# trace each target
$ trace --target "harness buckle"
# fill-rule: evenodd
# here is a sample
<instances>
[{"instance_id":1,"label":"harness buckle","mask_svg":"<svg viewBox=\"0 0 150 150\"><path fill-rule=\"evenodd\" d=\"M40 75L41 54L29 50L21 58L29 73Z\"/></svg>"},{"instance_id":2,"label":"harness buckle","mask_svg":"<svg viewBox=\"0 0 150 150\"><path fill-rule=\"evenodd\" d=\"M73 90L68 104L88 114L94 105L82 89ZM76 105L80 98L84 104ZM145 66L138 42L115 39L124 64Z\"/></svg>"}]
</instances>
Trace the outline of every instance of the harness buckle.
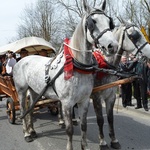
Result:
<instances>
[{"instance_id":1,"label":"harness buckle","mask_svg":"<svg viewBox=\"0 0 150 150\"><path fill-rule=\"evenodd\" d=\"M47 84L50 80L50 76L49 75L45 75L45 81Z\"/></svg>"}]
</instances>

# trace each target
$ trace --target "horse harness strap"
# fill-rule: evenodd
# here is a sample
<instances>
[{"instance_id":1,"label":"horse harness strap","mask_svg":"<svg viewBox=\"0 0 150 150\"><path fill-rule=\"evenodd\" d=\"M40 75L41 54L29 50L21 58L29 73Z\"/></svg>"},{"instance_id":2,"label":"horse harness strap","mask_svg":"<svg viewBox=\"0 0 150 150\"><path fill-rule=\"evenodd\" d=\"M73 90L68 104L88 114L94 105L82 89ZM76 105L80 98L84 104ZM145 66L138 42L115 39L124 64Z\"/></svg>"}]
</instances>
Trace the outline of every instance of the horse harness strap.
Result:
<instances>
[{"instance_id":1,"label":"horse harness strap","mask_svg":"<svg viewBox=\"0 0 150 150\"><path fill-rule=\"evenodd\" d=\"M85 74L90 74L95 72L95 68L94 70L95 66L98 66L98 64L94 56L93 58L93 64L92 65L88 65L80 63L80 62L75 59L73 59L73 61L74 69L78 72Z\"/></svg>"}]
</instances>

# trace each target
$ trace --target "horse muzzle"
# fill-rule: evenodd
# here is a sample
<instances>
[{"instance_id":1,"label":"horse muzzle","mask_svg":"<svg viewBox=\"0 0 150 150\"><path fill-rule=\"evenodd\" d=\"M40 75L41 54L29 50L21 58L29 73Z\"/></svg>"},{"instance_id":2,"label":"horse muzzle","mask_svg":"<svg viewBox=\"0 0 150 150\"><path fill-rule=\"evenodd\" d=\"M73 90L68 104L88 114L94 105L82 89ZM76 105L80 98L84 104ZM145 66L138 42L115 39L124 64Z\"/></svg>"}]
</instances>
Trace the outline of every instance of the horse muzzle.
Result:
<instances>
[{"instance_id":1,"label":"horse muzzle","mask_svg":"<svg viewBox=\"0 0 150 150\"><path fill-rule=\"evenodd\" d=\"M109 44L107 48L103 46L101 48L103 52L106 56L111 56L115 54L116 54L118 48L118 44Z\"/></svg>"}]
</instances>

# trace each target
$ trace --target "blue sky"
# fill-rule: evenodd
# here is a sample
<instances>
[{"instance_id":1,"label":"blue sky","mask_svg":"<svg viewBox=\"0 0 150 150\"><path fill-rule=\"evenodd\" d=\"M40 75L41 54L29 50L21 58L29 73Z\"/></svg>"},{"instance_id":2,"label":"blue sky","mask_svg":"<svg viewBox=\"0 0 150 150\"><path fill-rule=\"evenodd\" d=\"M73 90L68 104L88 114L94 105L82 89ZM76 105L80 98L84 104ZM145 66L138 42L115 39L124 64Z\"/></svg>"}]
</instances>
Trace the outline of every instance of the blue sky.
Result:
<instances>
[{"instance_id":1,"label":"blue sky","mask_svg":"<svg viewBox=\"0 0 150 150\"><path fill-rule=\"evenodd\" d=\"M33 4L38 0L5 0L1 3L0 8L0 46L2 46L8 44L8 43L11 39L11 38L16 36L16 33L17 25L20 19L19 20L20 15L24 9L26 5L30 5L31 3Z\"/></svg>"}]
</instances>

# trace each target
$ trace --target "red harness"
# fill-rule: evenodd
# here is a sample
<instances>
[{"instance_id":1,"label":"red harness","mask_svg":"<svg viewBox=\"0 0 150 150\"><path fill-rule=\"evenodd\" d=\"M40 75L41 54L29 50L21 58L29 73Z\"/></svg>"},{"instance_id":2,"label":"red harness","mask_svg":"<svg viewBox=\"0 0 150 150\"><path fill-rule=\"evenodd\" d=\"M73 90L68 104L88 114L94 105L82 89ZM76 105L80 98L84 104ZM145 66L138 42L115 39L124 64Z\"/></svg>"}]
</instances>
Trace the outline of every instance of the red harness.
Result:
<instances>
[{"instance_id":1,"label":"red harness","mask_svg":"<svg viewBox=\"0 0 150 150\"><path fill-rule=\"evenodd\" d=\"M64 54L65 58L64 69L64 79L66 80L70 79L73 75L73 71L75 70L80 73L85 74L91 74L95 72L91 71L87 71L79 69L75 67L74 67L72 59L73 59L73 55L69 47L67 46L69 44L69 40L67 37L64 41L64 43L66 43L67 45L64 44ZM100 53L102 52L96 51L94 52L93 53L93 54L97 61L99 68L107 68L107 63L103 60L105 60L104 56ZM100 79L105 75L105 73L99 72L97 74L97 78Z\"/></svg>"},{"instance_id":2,"label":"red harness","mask_svg":"<svg viewBox=\"0 0 150 150\"><path fill-rule=\"evenodd\" d=\"M107 69L108 67L107 63L105 62L105 58L104 57L101 53L100 51L96 50L97 51L93 52L93 54L97 61L98 65L99 68L103 68ZM97 76L96 74L98 80L99 79L100 79L106 75L106 73L101 72L97 72Z\"/></svg>"},{"instance_id":3,"label":"red harness","mask_svg":"<svg viewBox=\"0 0 150 150\"><path fill-rule=\"evenodd\" d=\"M64 44L64 54L66 61L65 59L64 70L64 79L67 80L73 76L73 67L72 58L73 60L72 54L69 47L67 46L69 44L69 40L67 37L64 41L65 44L66 42L67 45Z\"/></svg>"}]
</instances>

